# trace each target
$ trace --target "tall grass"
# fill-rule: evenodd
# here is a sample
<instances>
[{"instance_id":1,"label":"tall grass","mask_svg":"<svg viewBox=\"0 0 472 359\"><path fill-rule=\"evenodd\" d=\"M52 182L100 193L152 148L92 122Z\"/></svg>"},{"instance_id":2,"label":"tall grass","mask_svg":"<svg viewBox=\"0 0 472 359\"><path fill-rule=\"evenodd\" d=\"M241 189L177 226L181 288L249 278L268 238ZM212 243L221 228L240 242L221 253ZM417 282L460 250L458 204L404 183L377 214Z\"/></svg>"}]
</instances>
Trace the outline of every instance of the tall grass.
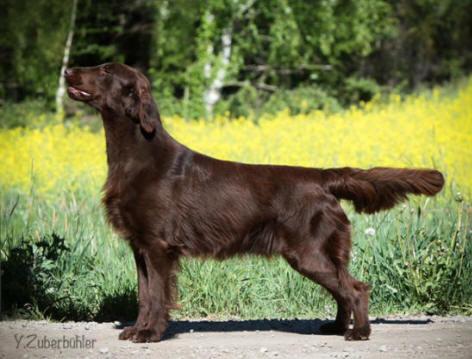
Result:
<instances>
[{"instance_id":1,"label":"tall grass","mask_svg":"<svg viewBox=\"0 0 472 359\"><path fill-rule=\"evenodd\" d=\"M105 223L97 198L69 193L60 197L54 206L38 198L7 193L2 195L0 228L2 240L1 253L4 260L4 304L19 309L18 313L62 319L132 319L136 311L135 303L136 277L132 255L126 244L114 235ZM451 199L441 198L437 200L419 200L385 213L369 216L355 214L349 206L345 205L353 224L354 247L351 268L356 277L372 284L372 313L413 312L443 313L472 311L472 246L471 205ZM282 259L236 258L224 262L191 260L182 260L179 281L181 310L173 314L177 317L240 317L244 318L333 316L336 308L329 296L317 286L294 271ZM44 251L56 251L63 244L68 248L48 256ZM33 287L28 293L20 293L17 288ZM12 263L12 247L17 251ZM19 275L26 270L29 275Z\"/></svg>"}]
</instances>

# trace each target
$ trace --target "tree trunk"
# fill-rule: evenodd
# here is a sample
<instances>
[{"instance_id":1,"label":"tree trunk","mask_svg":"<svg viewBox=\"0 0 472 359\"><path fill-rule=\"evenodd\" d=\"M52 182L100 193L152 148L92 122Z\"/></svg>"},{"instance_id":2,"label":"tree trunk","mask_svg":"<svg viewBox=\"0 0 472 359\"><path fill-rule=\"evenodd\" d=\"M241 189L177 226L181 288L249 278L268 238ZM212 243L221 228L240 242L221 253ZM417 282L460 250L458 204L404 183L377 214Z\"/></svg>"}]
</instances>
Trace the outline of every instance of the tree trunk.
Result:
<instances>
[{"instance_id":1,"label":"tree trunk","mask_svg":"<svg viewBox=\"0 0 472 359\"><path fill-rule=\"evenodd\" d=\"M204 100L206 108L206 112L208 117L212 117L213 111L214 106L221 97L221 90L224 84L224 80L226 75L227 68L230 62L232 41L232 29L233 28L229 27L224 30L221 39L222 44L221 59L221 63L213 80L204 95ZM206 68L204 73L211 73Z\"/></svg>"},{"instance_id":2,"label":"tree trunk","mask_svg":"<svg viewBox=\"0 0 472 359\"><path fill-rule=\"evenodd\" d=\"M64 73L68 65L69 58L75 26L76 15L77 9L77 4L78 0L73 0L73 2L69 30L65 46L61 69L60 72L59 83L58 88L56 94L56 112L62 116L64 111L63 101L65 90L65 84Z\"/></svg>"},{"instance_id":3,"label":"tree trunk","mask_svg":"<svg viewBox=\"0 0 472 359\"><path fill-rule=\"evenodd\" d=\"M204 67L204 75L208 80L211 76L212 64L212 58L219 57L221 61L214 77L204 94L204 100L207 117L212 117L214 107L221 97L221 91L224 85L225 80L231 56L232 48L234 21L244 15L248 9L252 7L256 0L249 0L244 4L239 4L232 19L229 23L227 27L223 29L223 33L221 37L222 48L220 55L213 55L213 46L210 42L208 46L208 61ZM213 17L210 13L207 21L214 21Z\"/></svg>"}]
</instances>

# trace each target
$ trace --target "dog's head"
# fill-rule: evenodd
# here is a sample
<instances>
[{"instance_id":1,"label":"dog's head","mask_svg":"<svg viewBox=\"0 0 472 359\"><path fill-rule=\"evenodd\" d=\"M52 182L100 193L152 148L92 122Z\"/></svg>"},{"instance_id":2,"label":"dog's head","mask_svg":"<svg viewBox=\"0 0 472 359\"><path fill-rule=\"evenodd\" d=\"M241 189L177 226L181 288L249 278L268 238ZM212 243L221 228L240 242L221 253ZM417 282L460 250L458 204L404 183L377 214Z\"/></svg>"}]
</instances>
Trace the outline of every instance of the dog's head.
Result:
<instances>
[{"instance_id":1,"label":"dog's head","mask_svg":"<svg viewBox=\"0 0 472 359\"><path fill-rule=\"evenodd\" d=\"M67 91L70 98L74 100L84 102L97 109L103 113L107 112L119 118L125 117L130 119L139 123L143 131L149 134L154 132L157 126L160 121L157 107L152 97L150 83L142 73L137 70L122 64L108 63L94 67L80 67L67 69L65 72L65 78L68 85Z\"/></svg>"}]
</instances>

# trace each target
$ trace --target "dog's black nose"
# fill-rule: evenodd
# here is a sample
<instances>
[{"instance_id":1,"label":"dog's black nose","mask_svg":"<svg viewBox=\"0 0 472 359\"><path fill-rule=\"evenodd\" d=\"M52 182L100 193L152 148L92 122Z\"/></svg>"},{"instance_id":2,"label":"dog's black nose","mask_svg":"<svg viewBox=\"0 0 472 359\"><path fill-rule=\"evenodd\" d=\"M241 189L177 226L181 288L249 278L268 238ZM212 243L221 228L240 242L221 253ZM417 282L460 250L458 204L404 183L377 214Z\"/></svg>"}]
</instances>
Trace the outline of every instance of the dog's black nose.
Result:
<instances>
[{"instance_id":1,"label":"dog's black nose","mask_svg":"<svg viewBox=\"0 0 472 359\"><path fill-rule=\"evenodd\" d=\"M67 78L71 76L72 76L73 71L70 69L66 69L64 72L64 76Z\"/></svg>"}]
</instances>

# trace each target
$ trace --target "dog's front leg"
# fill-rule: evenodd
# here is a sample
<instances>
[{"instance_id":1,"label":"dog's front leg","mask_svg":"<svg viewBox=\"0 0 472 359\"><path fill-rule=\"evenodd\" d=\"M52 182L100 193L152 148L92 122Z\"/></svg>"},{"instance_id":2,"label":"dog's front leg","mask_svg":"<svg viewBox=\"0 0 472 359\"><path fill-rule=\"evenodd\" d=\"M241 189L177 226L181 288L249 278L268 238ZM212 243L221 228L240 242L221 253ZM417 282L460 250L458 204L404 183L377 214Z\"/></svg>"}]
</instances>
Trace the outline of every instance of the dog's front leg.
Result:
<instances>
[{"instance_id":1,"label":"dog's front leg","mask_svg":"<svg viewBox=\"0 0 472 359\"><path fill-rule=\"evenodd\" d=\"M119 336L121 340L133 339L139 329L143 329L147 324L150 307L150 300L148 286L148 271L146 265L145 256L144 252L132 244L131 246L133 250L137 270L138 284L138 292L139 310L137 319L134 325L126 327L123 329Z\"/></svg>"},{"instance_id":2,"label":"dog's front leg","mask_svg":"<svg viewBox=\"0 0 472 359\"><path fill-rule=\"evenodd\" d=\"M139 328L133 339L136 342L156 342L160 340L167 327L169 316L169 306L168 301L169 295L168 291L173 269L175 266L176 259L169 255L164 251L158 249L146 252L145 256L146 266L148 273L148 291L150 303L149 313L146 324L143 328Z\"/></svg>"}]
</instances>

